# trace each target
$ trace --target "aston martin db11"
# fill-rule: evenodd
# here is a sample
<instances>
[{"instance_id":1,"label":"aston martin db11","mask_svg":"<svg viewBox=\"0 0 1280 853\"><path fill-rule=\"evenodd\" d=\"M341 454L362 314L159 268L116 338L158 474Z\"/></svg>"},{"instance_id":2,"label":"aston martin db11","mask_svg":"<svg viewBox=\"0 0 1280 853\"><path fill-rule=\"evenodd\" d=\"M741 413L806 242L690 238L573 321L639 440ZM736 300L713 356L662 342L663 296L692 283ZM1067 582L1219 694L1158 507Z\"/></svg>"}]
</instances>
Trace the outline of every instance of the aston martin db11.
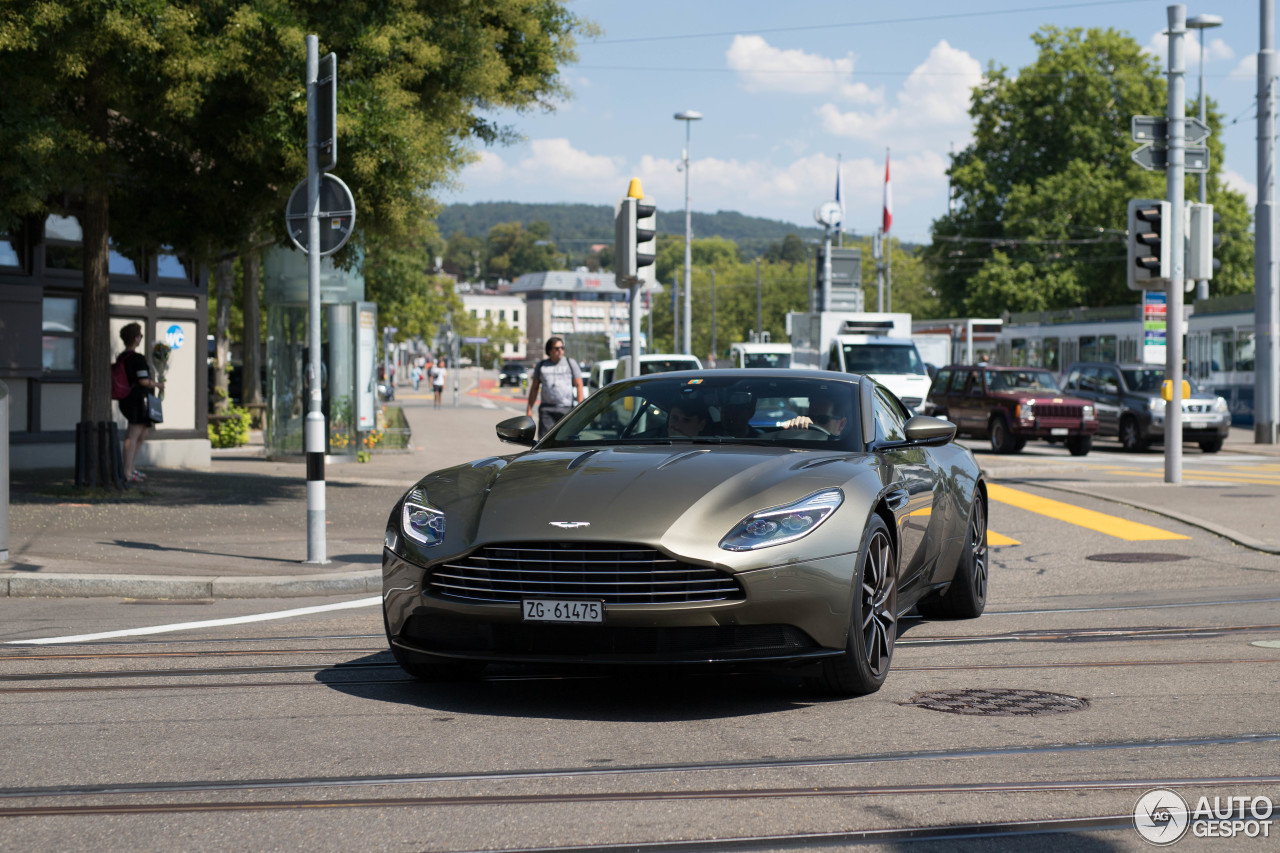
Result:
<instances>
[{"instance_id":1,"label":"aston martin db11","mask_svg":"<svg viewBox=\"0 0 1280 853\"><path fill-rule=\"evenodd\" d=\"M385 625L391 649L403 669L424 681L472 676L490 663L699 665L777 663L809 667L833 693L852 696L878 690L888 673L901 618L914 608L927 617L973 618L984 611L988 579L986 488L971 452L953 442L954 423L912 414L890 392L867 377L806 370L709 370L657 374L607 385L569 413L536 444L534 420L519 416L496 425L498 438L529 449L436 471L420 479L393 508L386 531L383 564ZM758 417L777 412L784 420Z\"/></svg>"}]
</instances>

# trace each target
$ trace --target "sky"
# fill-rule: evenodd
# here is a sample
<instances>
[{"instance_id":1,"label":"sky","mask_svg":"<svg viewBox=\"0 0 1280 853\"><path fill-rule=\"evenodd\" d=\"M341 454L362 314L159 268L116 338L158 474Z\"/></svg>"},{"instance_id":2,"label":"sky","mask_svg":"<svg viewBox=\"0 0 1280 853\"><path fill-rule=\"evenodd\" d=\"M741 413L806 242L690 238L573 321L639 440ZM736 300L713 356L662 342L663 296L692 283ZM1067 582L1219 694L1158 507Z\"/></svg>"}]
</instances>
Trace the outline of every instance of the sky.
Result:
<instances>
[{"instance_id":1,"label":"sky","mask_svg":"<svg viewBox=\"0 0 1280 853\"><path fill-rule=\"evenodd\" d=\"M561 69L570 94L550 111L492 113L523 137L518 144L479 149L480 159L460 173L457 187L440 195L442 203L501 202L613 204L635 176L662 210L684 210L685 176L679 169L688 132L690 207L699 212L732 211L812 226L816 207L834 198L838 161L842 170L846 233L869 234L880 226L886 153L890 159L894 237L905 242L928 242L931 222L947 212L949 154L970 144L969 92L992 62L1015 72L1036 59L1031 35L1042 26L1112 28L1129 34L1167 66L1167 1L1052 2L1048 0L920 0L904 3L750 0L569 0L569 9L596 24L601 34L579 42L578 61ZM1224 115L1225 180L1256 203L1256 56L1259 48L1260 0L1219 0L1202 8L1188 4L1187 15L1218 14L1224 25L1203 31L1205 89ZM1198 95L1201 50L1197 31L1186 38L1187 96ZM704 115L696 122L676 121L674 114L688 109Z\"/></svg>"}]
</instances>

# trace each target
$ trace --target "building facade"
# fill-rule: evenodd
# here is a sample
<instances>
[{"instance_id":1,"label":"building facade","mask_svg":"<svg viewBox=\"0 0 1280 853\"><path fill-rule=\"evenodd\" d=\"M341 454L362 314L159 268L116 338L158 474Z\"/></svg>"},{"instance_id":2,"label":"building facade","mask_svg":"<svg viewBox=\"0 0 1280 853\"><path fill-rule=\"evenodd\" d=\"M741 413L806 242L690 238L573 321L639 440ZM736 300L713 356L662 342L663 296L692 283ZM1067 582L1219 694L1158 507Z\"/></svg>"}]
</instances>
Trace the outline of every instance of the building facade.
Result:
<instances>
[{"instance_id":1,"label":"building facade","mask_svg":"<svg viewBox=\"0 0 1280 853\"><path fill-rule=\"evenodd\" d=\"M82 384L86 369L109 371L111 365L87 365L83 349L84 295L82 231L75 216L50 215L38 226L0 234L0 379L9 389L9 423L10 465L14 470L75 467L75 429L81 418ZM164 252L133 258L112 248L109 263L109 319L114 358L124 347L118 331L130 321L141 324L145 340L139 351L149 355L158 341L170 347L164 399L165 423L157 425L143 447L139 465L207 468L211 449L207 434L207 296L202 273L181 257ZM114 402L111 410L121 430L127 425Z\"/></svg>"},{"instance_id":2,"label":"building facade","mask_svg":"<svg viewBox=\"0 0 1280 853\"><path fill-rule=\"evenodd\" d=\"M510 288L512 293L523 295L527 310L528 350L532 358L540 358L545 340L554 334L574 343L569 354L582 362L590 362L615 356L620 341L629 340L630 320L629 290L616 287L614 274L581 270L528 273L517 278ZM660 284L644 290L641 307L641 331L645 329L644 317L648 314L643 305L663 289Z\"/></svg>"},{"instance_id":3,"label":"building facade","mask_svg":"<svg viewBox=\"0 0 1280 853\"><path fill-rule=\"evenodd\" d=\"M520 294L498 291L474 289L465 284L460 284L457 291L462 301L465 311L483 325L486 321L495 324L502 322L519 332L520 338L516 344L504 344L501 356L503 360L524 360L528 357L527 334L528 315L525 297Z\"/></svg>"}]
</instances>

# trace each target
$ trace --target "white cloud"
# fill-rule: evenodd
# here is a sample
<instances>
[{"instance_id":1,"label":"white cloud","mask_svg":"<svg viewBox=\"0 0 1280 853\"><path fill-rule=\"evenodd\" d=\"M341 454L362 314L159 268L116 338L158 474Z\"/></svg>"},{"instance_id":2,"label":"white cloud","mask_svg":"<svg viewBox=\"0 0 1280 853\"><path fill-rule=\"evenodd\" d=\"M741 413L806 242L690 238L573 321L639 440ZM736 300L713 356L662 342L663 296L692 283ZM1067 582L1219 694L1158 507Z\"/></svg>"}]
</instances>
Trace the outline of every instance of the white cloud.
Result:
<instances>
[{"instance_id":1,"label":"white cloud","mask_svg":"<svg viewBox=\"0 0 1280 853\"><path fill-rule=\"evenodd\" d=\"M487 150L481 150L477 161L468 166L466 172L470 179L483 183L496 182L502 179L507 169L505 162L498 154Z\"/></svg>"},{"instance_id":2,"label":"white cloud","mask_svg":"<svg viewBox=\"0 0 1280 853\"><path fill-rule=\"evenodd\" d=\"M531 154L520 162L520 169L540 178L564 179L574 181L607 181L616 178L623 162L622 158L599 155L591 155L573 148L568 139L560 138L532 140L530 144Z\"/></svg>"},{"instance_id":3,"label":"white cloud","mask_svg":"<svg viewBox=\"0 0 1280 853\"><path fill-rule=\"evenodd\" d=\"M898 94L896 106L871 112L843 112L833 104L824 104L817 112L826 131L837 136L890 143L903 142L912 146L938 142L937 130L963 130L967 140L971 89L982 80L981 64L966 52L952 47L943 39L932 49L924 62L912 71ZM947 141L962 141L953 134Z\"/></svg>"},{"instance_id":4,"label":"white cloud","mask_svg":"<svg viewBox=\"0 0 1280 853\"><path fill-rule=\"evenodd\" d=\"M1233 78L1256 79L1257 75L1257 53L1245 55L1229 76Z\"/></svg>"},{"instance_id":5,"label":"white cloud","mask_svg":"<svg viewBox=\"0 0 1280 853\"><path fill-rule=\"evenodd\" d=\"M1221 38L1210 38L1205 45L1204 51L1206 64L1218 60L1230 60L1235 58L1235 51ZM1143 50L1159 59L1162 69L1168 66L1168 37L1164 29L1154 33ZM1184 40L1184 62L1187 69L1197 68L1200 61L1200 36L1193 31L1188 29L1188 34Z\"/></svg>"},{"instance_id":6,"label":"white cloud","mask_svg":"<svg viewBox=\"0 0 1280 853\"><path fill-rule=\"evenodd\" d=\"M1220 173L1222 181L1231 189L1244 194L1249 206L1253 207L1257 202L1257 186L1245 178L1239 173L1229 168L1224 167Z\"/></svg>"},{"instance_id":7,"label":"white cloud","mask_svg":"<svg viewBox=\"0 0 1280 853\"><path fill-rule=\"evenodd\" d=\"M852 80L856 57L852 52L841 58L833 59L796 49L786 50L770 46L763 37L737 35L726 53L726 61L729 68L737 73L742 86L749 92L774 92L834 95L855 103L874 104L883 101L883 91Z\"/></svg>"}]
</instances>

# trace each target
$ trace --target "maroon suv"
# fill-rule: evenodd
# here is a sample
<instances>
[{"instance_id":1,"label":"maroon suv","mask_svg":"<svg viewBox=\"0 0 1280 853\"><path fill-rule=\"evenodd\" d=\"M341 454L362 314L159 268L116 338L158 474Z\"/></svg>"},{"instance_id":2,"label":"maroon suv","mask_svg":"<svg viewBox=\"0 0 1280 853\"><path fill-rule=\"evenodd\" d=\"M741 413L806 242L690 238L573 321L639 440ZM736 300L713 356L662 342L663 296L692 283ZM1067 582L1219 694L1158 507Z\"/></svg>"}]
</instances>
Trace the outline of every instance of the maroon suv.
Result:
<instances>
[{"instance_id":1,"label":"maroon suv","mask_svg":"<svg viewBox=\"0 0 1280 853\"><path fill-rule=\"evenodd\" d=\"M928 396L924 412L949 419L957 424L957 433L990 440L994 453L1011 453L1021 451L1029 439L1061 440L1074 457L1089 453L1098 424L1095 408L1089 401L1064 395L1055 377L1048 369L981 365L952 365L938 371Z\"/></svg>"}]
</instances>

